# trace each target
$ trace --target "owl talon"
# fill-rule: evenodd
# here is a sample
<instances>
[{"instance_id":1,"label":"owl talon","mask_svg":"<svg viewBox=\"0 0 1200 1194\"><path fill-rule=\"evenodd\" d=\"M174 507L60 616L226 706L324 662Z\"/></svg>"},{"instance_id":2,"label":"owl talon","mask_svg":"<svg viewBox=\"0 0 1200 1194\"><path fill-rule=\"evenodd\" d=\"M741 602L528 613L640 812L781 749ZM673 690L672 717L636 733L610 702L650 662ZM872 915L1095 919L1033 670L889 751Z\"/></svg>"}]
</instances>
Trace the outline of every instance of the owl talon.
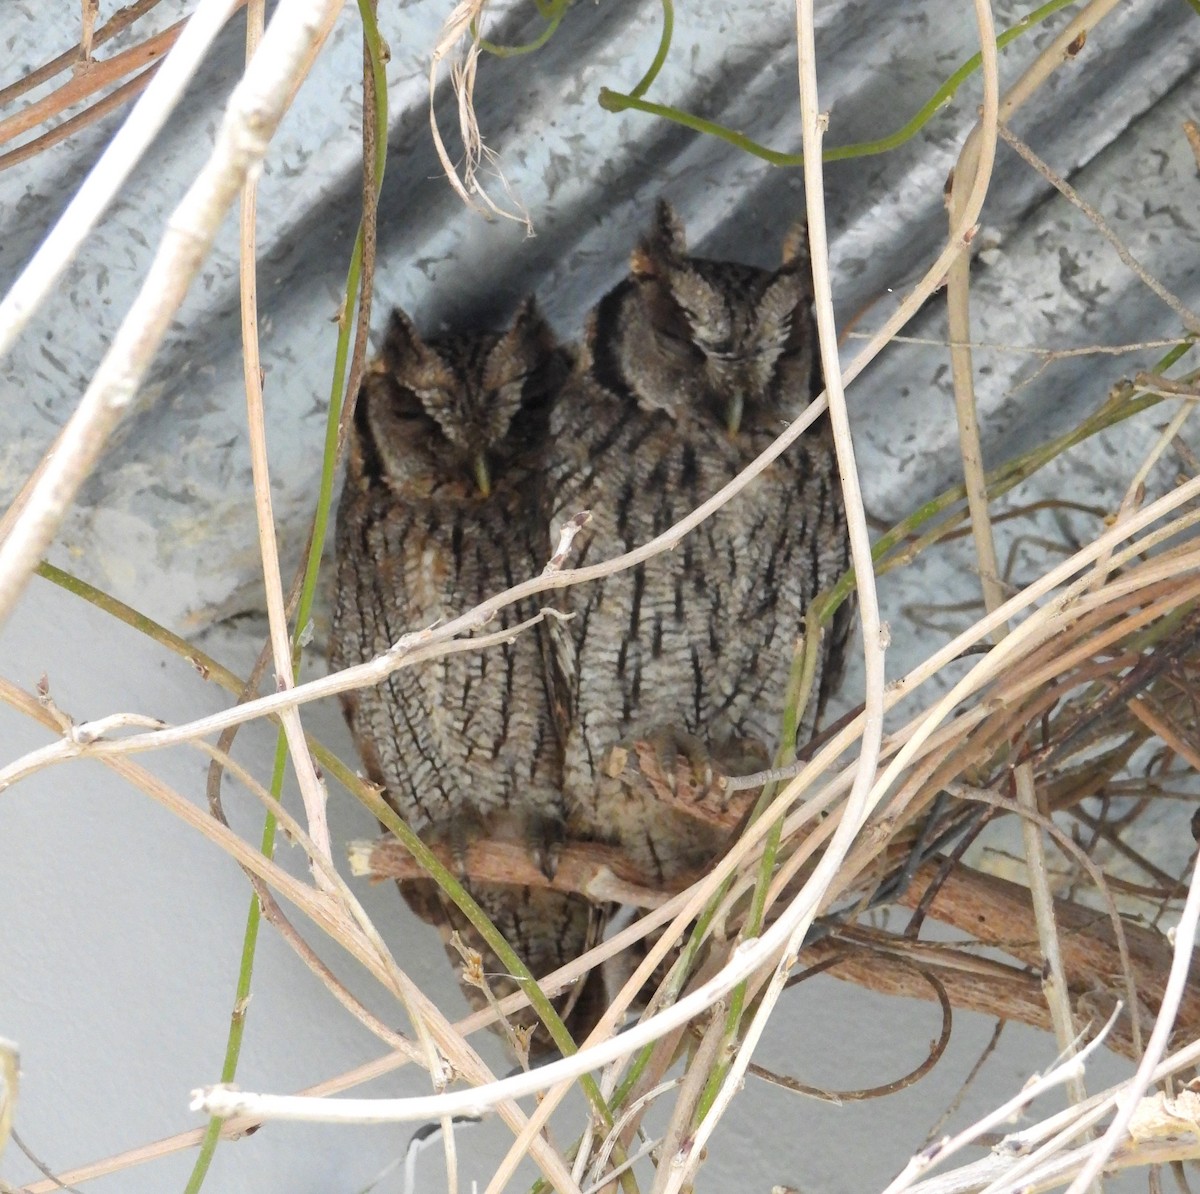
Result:
<instances>
[{"instance_id":1,"label":"owl talon","mask_svg":"<svg viewBox=\"0 0 1200 1194\"><path fill-rule=\"evenodd\" d=\"M701 803L724 790L725 777L715 764L708 746L694 735L669 726L655 728L636 747L641 770L653 786L660 787L668 798L680 803ZM680 766L681 758L687 762L686 768Z\"/></svg>"},{"instance_id":2,"label":"owl talon","mask_svg":"<svg viewBox=\"0 0 1200 1194\"><path fill-rule=\"evenodd\" d=\"M538 813L530 816L526 824L526 837L532 859L548 880L553 880L558 868L560 852L565 838L565 826L561 819L549 814Z\"/></svg>"},{"instance_id":3,"label":"owl talon","mask_svg":"<svg viewBox=\"0 0 1200 1194\"><path fill-rule=\"evenodd\" d=\"M624 771L629 758L629 750L619 745L614 745L603 756L600 763L600 771L603 776L612 779L619 778Z\"/></svg>"},{"instance_id":4,"label":"owl talon","mask_svg":"<svg viewBox=\"0 0 1200 1194\"><path fill-rule=\"evenodd\" d=\"M467 856L471 843L479 837L479 829L474 818L466 817L453 821L450 827L448 838L455 877L465 885L469 879Z\"/></svg>"}]
</instances>

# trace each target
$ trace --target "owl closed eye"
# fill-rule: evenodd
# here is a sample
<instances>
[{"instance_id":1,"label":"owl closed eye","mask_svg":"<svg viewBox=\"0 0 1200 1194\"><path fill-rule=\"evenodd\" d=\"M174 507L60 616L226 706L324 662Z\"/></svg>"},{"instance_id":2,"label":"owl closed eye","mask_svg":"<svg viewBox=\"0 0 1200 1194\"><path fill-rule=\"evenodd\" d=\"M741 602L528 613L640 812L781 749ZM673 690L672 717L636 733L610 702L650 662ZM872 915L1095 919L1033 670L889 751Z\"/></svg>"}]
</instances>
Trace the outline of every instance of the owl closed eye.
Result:
<instances>
[{"instance_id":1,"label":"owl closed eye","mask_svg":"<svg viewBox=\"0 0 1200 1194\"><path fill-rule=\"evenodd\" d=\"M536 466L545 435L550 403L566 371L566 357L530 299L523 304L507 332L457 334L424 342L406 315L398 310L391 317L382 353L366 379L356 414L356 431L349 475L388 485L397 495L428 496L440 490L486 499L499 479L515 485Z\"/></svg>"},{"instance_id":2,"label":"owl closed eye","mask_svg":"<svg viewBox=\"0 0 1200 1194\"><path fill-rule=\"evenodd\" d=\"M715 420L733 436L747 417L778 428L780 417L794 418L812 386L815 364L811 317L812 296L806 244L800 235L788 239L783 263L776 271L689 256L682 224L668 204L660 203L653 229L634 252L628 280L604 299L596 311L594 342L596 373L610 386L626 388L646 410L662 409L678 417L700 414Z\"/></svg>"}]
</instances>

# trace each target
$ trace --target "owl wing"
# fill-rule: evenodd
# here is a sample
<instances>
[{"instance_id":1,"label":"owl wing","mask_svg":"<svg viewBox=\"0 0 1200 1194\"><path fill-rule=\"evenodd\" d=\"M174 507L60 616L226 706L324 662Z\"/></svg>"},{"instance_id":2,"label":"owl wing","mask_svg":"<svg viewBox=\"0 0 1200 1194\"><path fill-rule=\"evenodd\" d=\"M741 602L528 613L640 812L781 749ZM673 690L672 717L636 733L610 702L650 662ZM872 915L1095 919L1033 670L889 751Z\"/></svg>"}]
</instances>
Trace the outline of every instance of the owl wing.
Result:
<instances>
[{"instance_id":1,"label":"owl wing","mask_svg":"<svg viewBox=\"0 0 1200 1194\"><path fill-rule=\"evenodd\" d=\"M551 614L537 628L545 691L554 731L561 749L575 718L579 669L577 647L568 621Z\"/></svg>"},{"instance_id":2,"label":"owl wing","mask_svg":"<svg viewBox=\"0 0 1200 1194\"><path fill-rule=\"evenodd\" d=\"M849 642L856 620L857 596L852 592L836 611L826 631L816 709L816 726L820 726L823 721L825 709L830 697L839 687L844 676Z\"/></svg>"}]
</instances>

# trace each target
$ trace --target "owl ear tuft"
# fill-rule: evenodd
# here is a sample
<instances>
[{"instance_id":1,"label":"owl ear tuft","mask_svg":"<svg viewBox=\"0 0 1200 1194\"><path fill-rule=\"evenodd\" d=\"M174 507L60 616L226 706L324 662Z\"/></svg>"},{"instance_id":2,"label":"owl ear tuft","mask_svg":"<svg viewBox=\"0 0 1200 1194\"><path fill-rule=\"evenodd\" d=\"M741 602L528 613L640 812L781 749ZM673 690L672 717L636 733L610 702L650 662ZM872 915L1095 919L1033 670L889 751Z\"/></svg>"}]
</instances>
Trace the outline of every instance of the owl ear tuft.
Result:
<instances>
[{"instance_id":1,"label":"owl ear tuft","mask_svg":"<svg viewBox=\"0 0 1200 1194\"><path fill-rule=\"evenodd\" d=\"M508 329L500 335L488 353L480 380L485 392L490 395L487 410L480 427L489 446L495 448L515 433L518 442L531 433L523 419L545 420L548 404L557 390L565 373L565 358L558 348L553 331L541 315L533 297L522 302Z\"/></svg>"},{"instance_id":2,"label":"owl ear tuft","mask_svg":"<svg viewBox=\"0 0 1200 1194\"><path fill-rule=\"evenodd\" d=\"M655 220L651 230L635 250L631 259L631 271L635 277L653 277L661 273L664 267L678 265L687 257L686 233L683 224L668 201L660 198L656 206Z\"/></svg>"},{"instance_id":3,"label":"owl ear tuft","mask_svg":"<svg viewBox=\"0 0 1200 1194\"><path fill-rule=\"evenodd\" d=\"M803 220L798 220L787 230L782 255L782 263L775 272L775 280L767 289L767 295L780 288L780 282L786 278L793 278L784 289L797 295L790 303L799 312L800 306L805 308L804 318L808 318L808 311L812 298L812 263L809 254L809 227Z\"/></svg>"},{"instance_id":4,"label":"owl ear tuft","mask_svg":"<svg viewBox=\"0 0 1200 1194\"><path fill-rule=\"evenodd\" d=\"M791 226L786 234L782 245L781 262L783 266L790 266L794 268L806 267L809 262L809 248L807 223L801 218Z\"/></svg>"},{"instance_id":5,"label":"owl ear tuft","mask_svg":"<svg viewBox=\"0 0 1200 1194\"><path fill-rule=\"evenodd\" d=\"M408 315L399 308L394 308L391 314L383 345L382 358L387 367L393 371L400 371L410 362L420 359L427 351L426 346Z\"/></svg>"},{"instance_id":6,"label":"owl ear tuft","mask_svg":"<svg viewBox=\"0 0 1200 1194\"><path fill-rule=\"evenodd\" d=\"M807 333L810 317L810 297L805 275L785 266L778 273L763 293L756 312L760 343L773 345L781 352L788 346L796 347Z\"/></svg>"},{"instance_id":7,"label":"owl ear tuft","mask_svg":"<svg viewBox=\"0 0 1200 1194\"><path fill-rule=\"evenodd\" d=\"M515 314L510 328L503 336L497 347L506 346L509 350L524 346L539 353L552 352L556 346L556 339L552 330L541 314L534 296L530 295L522 301Z\"/></svg>"},{"instance_id":8,"label":"owl ear tuft","mask_svg":"<svg viewBox=\"0 0 1200 1194\"><path fill-rule=\"evenodd\" d=\"M530 321L542 323L535 296L531 294L526 297L519 305L513 319L514 326Z\"/></svg>"},{"instance_id":9,"label":"owl ear tuft","mask_svg":"<svg viewBox=\"0 0 1200 1194\"><path fill-rule=\"evenodd\" d=\"M521 303L508 329L498 338L488 354L483 377L484 384L489 388L498 388L517 376L522 377L552 359L558 351L557 342L553 331L541 315L533 296L529 296Z\"/></svg>"}]
</instances>

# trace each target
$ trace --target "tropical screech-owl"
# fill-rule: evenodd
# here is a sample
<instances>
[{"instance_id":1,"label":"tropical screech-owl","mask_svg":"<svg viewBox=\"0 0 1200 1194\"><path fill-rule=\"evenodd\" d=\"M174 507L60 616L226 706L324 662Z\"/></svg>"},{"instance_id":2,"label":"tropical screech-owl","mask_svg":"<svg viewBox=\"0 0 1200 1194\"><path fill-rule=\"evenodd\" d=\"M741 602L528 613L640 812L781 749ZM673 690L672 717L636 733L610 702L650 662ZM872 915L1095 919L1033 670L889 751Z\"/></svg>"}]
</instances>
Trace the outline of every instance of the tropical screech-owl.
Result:
<instances>
[{"instance_id":1,"label":"tropical screech-owl","mask_svg":"<svg viewBox=\"0 0 1200 1194\"><path fill-rule=\"evenodd\" d=\"M364 380L355 413L346 481L338 517L336 598L329 654L334 670L367 660L387 650L402 634L460 614L480 601L540 571L549 555L541 482L549 409L569 363L530 299L507 331L422 339L404 313L393 313L382 353ZM527 631L498 646L448 656L394 672L378 686L344 695L344 710L368 774L421 839L448 845L461 856L476 837L519 842L550 866L564 823L561 743L549 707L542 637ZM577 957L594 942L598 915L583 898L516 886L475 883L471 893L537 977ZM476 931L431 881L404 881L399 887L414 910L441 930L461 976L462 960L448 944L452 930L480 953L493 988L500 997L515 989ZM590 1027L599 978L559 1000L564 1015L573 1006L576 1026ZM507 609L486 631L514 625L537 611L525 603ZM485 1003L482 991L463 983L474 1006Z\"/></svg>"},{"instance_id":2,"label":"tropical screech-owl","mask_svg":"<svg viewBox=\"0 0 1200 1194\"><path fill-rule=\"evenodd\" d=\"M609 779L605 769L614 746L656 739L667 756L717 761L775 754L793 651L808 603L848 567L848 538L828 419L823 418L749 486L674 548L631 570L568 591L574 619L553 629L564 710L564 780L570 837L616 840L645 871L665 877L712 861L723 844L646 798L639 785ZM790 236L781 267L774 271L688 256L682 225L669 205L662 201L652 230L633 254L630 275L596 305L580 357L551 414L548 489L553 501L552 531L582 508L593 518L577 541L579 562L598 563L643 544L691 512L761 453L821 388L806 242ZM809 732L831 682L839 672L852 617L846 606L825 640L823 666L803 731Z\"/></svg>"}]
</instances>

